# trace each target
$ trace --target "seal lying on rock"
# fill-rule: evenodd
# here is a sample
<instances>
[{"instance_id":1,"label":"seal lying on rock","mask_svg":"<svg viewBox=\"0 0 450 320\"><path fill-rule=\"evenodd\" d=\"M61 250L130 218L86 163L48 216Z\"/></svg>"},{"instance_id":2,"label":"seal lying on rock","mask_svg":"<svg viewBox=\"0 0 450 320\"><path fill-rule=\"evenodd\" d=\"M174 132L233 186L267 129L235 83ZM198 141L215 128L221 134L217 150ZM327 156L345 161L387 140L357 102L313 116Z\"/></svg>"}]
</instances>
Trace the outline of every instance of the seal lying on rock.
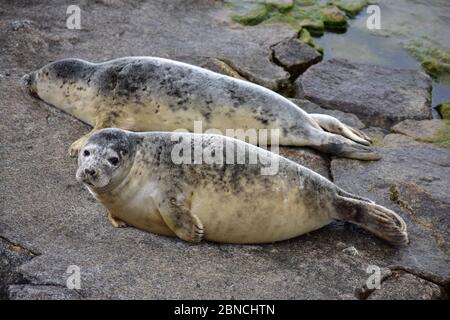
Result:
<instances>
[{"instance_id":1,"label":"seal lying on rock","mask_svg":"<svg viewBox=\"0 0 450 320\"><path fill-rule=\"evenodd\" d=\"M228 243L267 243L291 238L321 228L336 219L353 223L394 244L405 244L408 240L405 222L395 213L366 199L347 193L323 177L308 169L276 154L236 139L219 135L185 133L153 132L136 133L120 129L103 129L92 135L81 150L78 157L77 180L83 182L98 201L108 209L110 222L116 227L129 225L158 234L177 236L183 240L197 242L203 239ZM217 161L196 163L192 160L198 146L204 154L214 155ZM232 163L242 151L249 158L256 155L260 160L255 163ZM279 168L274 175L263 175L260 171L265 164L277 162ZM180 162L178 158L182 141L187 148L182 152L188 161Z\"/></svg>"},{"instance_id":2,"label":"seal lying on rock","mask_svg":"<svg viewBox=\"0 0 450 320\"><path fill-rule=\"evenodd\" d=\"M363 132L350 127L331 117L320 115L309 115L292 102L278 94L258 85L187 64L166 59L150 57L128 57L97 64L75 59L60 60L49 64L40 69L25 76L24 82L29 92L50 104L71 114L94 127L92 132L73 143L69 151L72 156L76 155L88 137L94 132L102 128L114 127L135 131L171 131L181 128L193 131L194 121L202 121L203 129L215 128L223 132L227 129L280 129L279 145L288 146L308 146L333 155L364 160L373 160L381 158L368 147L370 140Z\"/></svg>"}]
</instances>

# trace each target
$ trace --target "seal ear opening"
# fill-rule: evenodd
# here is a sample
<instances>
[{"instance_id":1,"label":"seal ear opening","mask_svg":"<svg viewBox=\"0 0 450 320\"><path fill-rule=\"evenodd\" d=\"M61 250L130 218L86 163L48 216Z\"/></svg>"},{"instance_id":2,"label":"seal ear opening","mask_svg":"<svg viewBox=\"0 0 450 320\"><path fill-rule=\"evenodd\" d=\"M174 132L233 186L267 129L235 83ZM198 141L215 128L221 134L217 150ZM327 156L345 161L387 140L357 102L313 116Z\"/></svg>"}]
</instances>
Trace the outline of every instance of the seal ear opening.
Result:
<instances>
[{"instance_id":1,"label":"seal ear opening","mask_svg":"<svg viewBox=\"0 0 450 320\"><path fill-rule=\"evenodd\" d=\"M350 222L359 226L369 231L375 235L395 245L404 245L409 243L406 224L400 216L394 212L386 208L374 203L341 196L337 196L337 198L334 202L335 212L334 218L344 221Z\"/></svg>"}]
</instances>

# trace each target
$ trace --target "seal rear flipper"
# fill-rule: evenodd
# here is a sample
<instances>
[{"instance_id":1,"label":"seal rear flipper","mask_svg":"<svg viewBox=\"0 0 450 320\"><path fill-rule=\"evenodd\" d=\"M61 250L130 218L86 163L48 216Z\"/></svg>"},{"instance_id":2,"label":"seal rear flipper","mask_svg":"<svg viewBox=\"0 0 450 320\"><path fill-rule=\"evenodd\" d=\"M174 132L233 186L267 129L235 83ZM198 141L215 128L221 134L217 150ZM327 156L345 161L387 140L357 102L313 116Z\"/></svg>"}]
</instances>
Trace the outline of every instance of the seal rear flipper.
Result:
<instances>
[{"instance_id":1,"label":"seal rear flipper","mask_svg":"<svg viewBox=\"0 0 450 320\"><path fill-rule=\"evenodd\" d=\"M375 204L375 202L367 198L352 194L341 189L337 189L339 190L337 191L340 196L349 198L359 200L370 203Z\"/></svg>"},{"instance_id":2,"label":"seal rear flipper","mask_svg":"<svg viewBox=\"0 0 450 320\"><path fill-rule=\"evenodd\" d=\"M172 192L169 192L162 197L157 204L161 217L167 225L180 239L191 242L200 242L203 238L204 234L203 225L199 218L195 215L191 213L187 206L183 195Z\"/></svg>"},{"instance_id":3,"label":"seal rear flipper","mask_svg":"<svg viewBox=\"0 0 450 320\"><path fill-rule=\"evenodd\" d=\"M394 212L377 204L341 196L337 196L333 203L335 211L334 215L334 219L350 222L359 226L369 231L375 235L395 245L403 245L408 243L407 225L402 218Z\"/></svg>"},{"instance_id":4,"label":"seal rear flipper","mask_svg":"<svg viewBox=\"0 0 450 320\"><path fill-rule=\"evenodd\" d=\"M338 134L343 136L358 143L365 145L369 145L372 141L366 134L359 130L343 123L337 119L331 116L323 114L309 114L309 115L322 129L332 133Z\"/></svg>"},{"instance_id":5,"label":"seal rear flipper","mask_svg":"<svg viewBox=\"0 0 450 320\"><path fill-rule=\"evenodd\" d=\"M320 138L314 143L310 145L312 147L321 151L335 156L348 158L360 160L378 160L382 157L371 148L367 146L356 143L348 139L338 135L323 131L315 134Z\"/></svg>"}]
</instances>

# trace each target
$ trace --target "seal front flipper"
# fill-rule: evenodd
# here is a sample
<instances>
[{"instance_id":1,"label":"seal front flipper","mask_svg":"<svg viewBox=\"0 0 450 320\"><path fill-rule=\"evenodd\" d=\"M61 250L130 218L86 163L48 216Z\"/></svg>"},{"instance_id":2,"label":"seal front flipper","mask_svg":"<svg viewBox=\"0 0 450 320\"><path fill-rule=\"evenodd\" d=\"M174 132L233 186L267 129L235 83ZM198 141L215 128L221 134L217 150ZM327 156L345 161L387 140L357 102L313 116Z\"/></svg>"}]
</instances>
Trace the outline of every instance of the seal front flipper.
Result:
<instances>
[{"instance_id":1,"label":"seal front flipper","mask_svg":"<svg viewBox=\"0 0 450 320\"><path fill-rule=\"evenodd\" d=\"M338 220L350 222L359 226L369 231L379 237L395 245L403 245L408 243L407 225L402 218L394 212L372 202L368 202L338 195L333 202L334 212L333 217Z\"/></svg>"},{"instance_id":2,"label":"seal front flipper","mask_svg":"<svg viewBox=\"0 0 450 320\"><path fill-rule=\"evenodd\" d=\"M157 204L161 217L167 225L180 239L191 242L200 242L203 238L204 232L202 223L198 217L190 212L187 201L181 192L169 191L160 198Z\"/></svg>"},{"instance_id":3,"label":"seal front flipper","mask_svg":"<svg viewBox=\"0 0 450 320\"><path fill-rule=\"evenodd\" d=\"M310 117L314 119L321 128L331 133L339 134L358 143L365 145L369 145L372 141L366 134L359 130L350 126L346 125L337 119L331 116L322 114L309 114Z\"/></svg>"},{"instance_id":4,"label":"seal front flipper","mask_svg":"<svg viewBox=\"0 0 450 320\"><path fill-rule=\"evenodd\" d=\"M115 217L110 213L112 212L108 212L108 219L112 226L116 228L121 228L129 226L123 221Z\"/></svg>"}]
</instances>

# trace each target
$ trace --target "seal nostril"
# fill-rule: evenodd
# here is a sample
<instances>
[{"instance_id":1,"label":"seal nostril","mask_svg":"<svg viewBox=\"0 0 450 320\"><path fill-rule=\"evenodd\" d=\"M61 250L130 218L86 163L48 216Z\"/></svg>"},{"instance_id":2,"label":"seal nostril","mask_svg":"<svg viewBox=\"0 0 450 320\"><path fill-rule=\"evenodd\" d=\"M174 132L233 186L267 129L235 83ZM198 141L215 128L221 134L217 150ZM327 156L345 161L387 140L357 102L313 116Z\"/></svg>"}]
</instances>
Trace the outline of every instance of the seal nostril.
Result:
<instances>
[{"instance_id":1,"label":"seal nostril","mask_svg":"<svg viewBox=\"0 0 450 320\"><path fill-rule=\"evenodd\" d=\"M85 173L91 176L94 176L96 173L97 172L93 169L85 169Z\"/></svg>"}]
</instances>

